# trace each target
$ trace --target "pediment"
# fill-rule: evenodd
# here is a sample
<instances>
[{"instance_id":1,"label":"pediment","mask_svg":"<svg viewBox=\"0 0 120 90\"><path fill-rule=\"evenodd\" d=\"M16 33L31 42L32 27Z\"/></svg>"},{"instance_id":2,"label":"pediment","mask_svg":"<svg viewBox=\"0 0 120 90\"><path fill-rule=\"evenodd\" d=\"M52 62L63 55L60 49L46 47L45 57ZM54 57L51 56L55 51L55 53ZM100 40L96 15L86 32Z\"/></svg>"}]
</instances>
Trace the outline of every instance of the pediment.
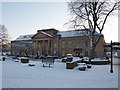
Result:
<instances>
[{"instance_id":1,"label":"pediment","mask_svg":"<svg viewBox=\"0 0 120 90\"><path fill-rule=\"evenodd\" d=\"M50 36L45 33L39 32L33 36L32 39L39 39L46 38L50 38Z\"/></svg>"}]
</instances>

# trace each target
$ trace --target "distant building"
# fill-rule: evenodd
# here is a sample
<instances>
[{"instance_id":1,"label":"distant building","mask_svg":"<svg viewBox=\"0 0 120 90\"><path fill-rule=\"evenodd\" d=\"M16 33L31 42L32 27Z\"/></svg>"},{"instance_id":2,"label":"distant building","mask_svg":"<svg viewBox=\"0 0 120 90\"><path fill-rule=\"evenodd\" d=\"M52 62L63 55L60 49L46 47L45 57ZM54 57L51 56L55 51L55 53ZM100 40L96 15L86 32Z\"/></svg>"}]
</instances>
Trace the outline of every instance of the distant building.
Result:
<instances>
[{"instance_id":1,"label":"distant building","mask_svg":"<svg viewBox=\"0 0 120 90\"><path fill-rule=\"evenodd\" d=\"M120 58L120 42L112 42L112 52L113 56L118 57ZM104 45L105 47L106 56L109 56L110 58L111 54L111 43L107 43Z\"/></svg>"},{"instance_id":2,"label":"distant building","mask_svg":"<svg viewBox=\"0 0 120 90\"><path fill-rule=\"evenodd\" d=\"M33 46L36 46L35 50L30 54L33 55L51 55L62 56L66 56L66 54L73 54L75 56L84 56L88 57L90 54L90 41L88 37L85 35L87 35L91 32L90 31L86 29L78 30L61 31L54 29L45 29L41 30L38 30L36 34L30 35L23 35L19 37L15 40L11 42L12 44L16 43L25 42L33 42L31 43L35 45ZM102 34L100 40L98 43L96 47L96 48L94 56L97 57L103 57L105 56L104 47L103 45L105 44L104 36ZM21 55L19 54L24 55L24 53L17 51L15 51L13 47L11 52L14 56L16 54ZM96 32L96 37L101 34Z\"/></svg>"},{"instance_id":3,"label":"distant building","mask_svg":"<svg viewBox=\"0 0 120 90\"><path fill-rule=\"evenodd\" d=\"M119 59L120 57L120 42L112 42L116 45L113 46L113 49L115 49L117 55L116 55Z\"/></svg>"}]
</instances>

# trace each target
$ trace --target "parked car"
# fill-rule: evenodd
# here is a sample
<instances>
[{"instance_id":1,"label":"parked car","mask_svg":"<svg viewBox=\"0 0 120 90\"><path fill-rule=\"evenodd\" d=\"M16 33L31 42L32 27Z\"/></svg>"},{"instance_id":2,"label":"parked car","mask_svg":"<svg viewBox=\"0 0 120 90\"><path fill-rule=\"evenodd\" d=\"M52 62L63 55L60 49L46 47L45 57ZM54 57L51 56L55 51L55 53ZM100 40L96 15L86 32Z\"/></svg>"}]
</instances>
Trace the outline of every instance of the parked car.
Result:
<instances>
[{"instance_id":1,"label":"parked car","mask_svg":"<svg viewBox=\"0 0 120 90\"><path fill-rule=\"evenodd\" d=\"M72 54L67 54L67 58L73 58Z\"/></svg>"},{"instance_id":2,"label":"parked car","mask_svg":"<svg viewBox=\"0 0 120 90\"><path fill-rule=\"evenodd\" d=\"M72 54L67 54L65 58L62 59L62 62L67 62L67 59L73 59L73 58Z\"/></svg>"}]
</instances>

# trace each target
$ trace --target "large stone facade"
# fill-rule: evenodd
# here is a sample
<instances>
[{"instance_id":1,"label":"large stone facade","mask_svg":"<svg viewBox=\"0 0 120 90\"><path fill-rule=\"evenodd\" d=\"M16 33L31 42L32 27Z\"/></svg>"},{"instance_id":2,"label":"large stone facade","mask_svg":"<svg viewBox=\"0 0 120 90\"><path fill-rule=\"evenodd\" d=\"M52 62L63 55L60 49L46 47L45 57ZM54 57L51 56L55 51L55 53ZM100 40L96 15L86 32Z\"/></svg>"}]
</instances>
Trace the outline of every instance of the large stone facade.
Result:
<instances>
[{"instance_id":1,"label":"large stone facade","mask_svg":"<svg viewBox=\"0 0 120 90\"><path fill-rule=\"evenodd\" d=\"M25 39L25 38L25 35L23 39L21 38L19 38L14 41L11 42L13 43L26 41L25 42L31 41L36 47L35 49L34 47L34 52L30 53L33 55L53 55L62 57L60 56L66 56L66 54L73 54L73 56L84 56L88 57L90 54L90 41L88 37L86 36L89 32L86 30L74 30L64 31L60 31L53 29L46 29L44 30L38 30L36 34L30 36L26 36L27 37L29 37L29 39ZM105 44L104 37L102 34L99 42L98 42L95 52L95 57L103 57L105 56L104 47L103 45ZM96 37L100 34L96 33ZM15 51L13 50L11 51L15 53Z\"/></svg>"}]
</instances>

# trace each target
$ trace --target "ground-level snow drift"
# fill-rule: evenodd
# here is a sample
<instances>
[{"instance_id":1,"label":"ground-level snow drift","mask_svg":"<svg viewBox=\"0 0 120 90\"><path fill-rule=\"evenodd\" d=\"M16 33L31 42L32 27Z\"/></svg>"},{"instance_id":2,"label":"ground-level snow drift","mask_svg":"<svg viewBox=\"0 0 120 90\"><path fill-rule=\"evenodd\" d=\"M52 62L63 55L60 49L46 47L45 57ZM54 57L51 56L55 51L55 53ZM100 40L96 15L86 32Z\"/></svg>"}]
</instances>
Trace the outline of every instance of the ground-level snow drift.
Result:
<instances>
[{"instance_id":1,"label":"ground-level snow drift","mask_svg":"<svg viewBox=\"0 0 120 90\"><path fill-rule=\"evenodd\" d=\"M53 67L52 68L46 67L42 67L42 63L39 61L32 61L29 63L33 63L36 65L31 67L27 64L23 64L19 62L15 62L10 59L8 59L5 61L0 62L1 63L2 63L3 70L2 77L2 87L5 88L117 88L118 86L118 65L114 65L114 73L110 73L110 65L93 65L91 69L87 69L86 71L80 71L76 68L72 70L66 69L66 67L65 63L59 62L55 62Z\"/></svg>"}]
</instances>

